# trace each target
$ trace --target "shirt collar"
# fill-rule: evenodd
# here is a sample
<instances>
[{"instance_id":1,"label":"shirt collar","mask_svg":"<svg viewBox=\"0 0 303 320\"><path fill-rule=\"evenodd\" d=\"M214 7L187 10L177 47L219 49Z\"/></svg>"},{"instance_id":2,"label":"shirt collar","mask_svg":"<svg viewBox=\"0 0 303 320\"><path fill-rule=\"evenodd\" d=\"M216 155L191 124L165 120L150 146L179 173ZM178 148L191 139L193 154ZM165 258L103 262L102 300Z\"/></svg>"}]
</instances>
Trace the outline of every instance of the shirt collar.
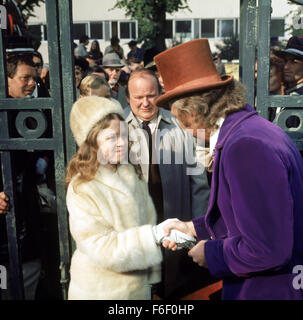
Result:
<instances>
[{"instance_id":1,"label":"shirt collar","mask_svg":"<svg viewBox=\"0 0 303 320\"><path fill-rule=\"evenodd\" d=\"M156 125L157 121L157 115L153 120L149 121L149 124L154 124L155 123ZM140 125L141 124L143 123L143 120L142 120L137 117L136 117Z\"/></svg>"},{"instance_id":2,"label":"shirt collar","mask_svg":"<svg viewBox=\"0 0 303 320\"><path fill-rule=\"evenodd\" d=\"M148 127L149 126L150 128L152 133L153 133L157 125L158 113L157 115L153 120L149 121ZM136 117L142 129L143 122L144 121Z\"/></svg>"},{"instance_id":3,"label":"shirt collar","mask_svg":"<svg viewBox=\"0 0 303 320\"><path fill-rule=\"evenodd\" d=\"M213 153L217 143L219 135L220 130L225 119L223 118L219 118L216 123L216 124L218 127L215 131L211 132L210 137L210 144L209 142L210 147L210 151L211 155Z\"/></svg>"}]
</instances>

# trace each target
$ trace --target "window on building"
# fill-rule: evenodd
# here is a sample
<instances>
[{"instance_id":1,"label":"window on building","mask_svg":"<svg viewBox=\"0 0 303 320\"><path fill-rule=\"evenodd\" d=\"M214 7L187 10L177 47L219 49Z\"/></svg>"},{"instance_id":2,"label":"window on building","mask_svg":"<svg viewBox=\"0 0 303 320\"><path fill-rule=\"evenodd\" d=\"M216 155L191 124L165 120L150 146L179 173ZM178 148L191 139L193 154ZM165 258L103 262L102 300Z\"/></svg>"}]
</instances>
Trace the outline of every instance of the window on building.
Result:
<instances>
[{"instance_id":1,"label":"window on building","mask_svg":"<svg viewBox=\"0 0 303 320\"><path fill-rule=\"evenodd\" d=\"M90 25L90 38L93 39L103 39L103 22L91 22Z\"/></svg>"},{"instance_id":2,"label":"window on building","mask_svg":"<svg viewBox=\"0 0 303 320\"><path fill-rule=\"evenodd\" d=\"M215 20L213 19L205 19L201 20L201 37L204 38L214 38L215 36Z\"/></svg>"},{"instance_id":3,"label":"window on building","mask_svg":"<svg viewBox=\"0 0 303 320\"><path fill-rule=\"evenodd\" d=\"M240 32L240 27L239 29L240 22L238 17L237 19L235 19L236 26L235 29L235 35L237 35L238 36Z\"/></svg>"},{"instance_id":4,"label":"window on building","mask_svg":"<svg viewBox=\"0 0 303 320\"><path fill-rule=\"evenodd\" d=\"M285 23L284 19L273 19L272 21L271 19L271 24L270 29L271 37L284 37L285 33Z\"/></svg>"},{"instance_id":5,"label":"window on building","mask_svg":"<svg viewBox=\"0 0 303 320\"><path fill-rule=\"evenodd\" d=\"M234 34L234 20L232 19L218 19L217 22L217 37L232 37Z\"/></svg>"},{"instance_id":6,"label":"window on building","mask_svg":"<svg viewBox=\"0 0 303 320\"><path fill-rule=\"evenodd\" d=\"M77 24L73 24L73 37L75 40L79 40L81 36L86 35L87 35L87 23L75 23Z\"/></svg>"},{"instance_id":7,"label":"window on building","mask_svg":"<svg viewBox=\"0 0 303 320\"><path fill-rule=\"evenodd\" d=\"M136 23L135 22L131 22L131 37L132 39L136 39L137 37L136 27Z\"/></svg>"},{"instance_id":8,"label":"window on building","mask_svg":"<svg viewBox=\"0 0 303 320\"><path fill-rule=\"evenodd\" d=\"M136 33L136 23L134 22L120 22L120 39L135 39L137 38Z\"/></svg>"},{"instance_id":9,"label":"window on building","mask_svg":"<svg viewBox=\"0 0 303 320\"><path fill-rule=\"evenodd\" d=\"M47 25L43 25L43 40L47 41Z\"/></svg>"},{"instance_id":10,"label":"window on building","mask_svg":"<svg viewBox=\"0 0 303 320\"><path fill-rule=\"evenodd\" d=\"M172 20L166 20L166 27L165 38L168 39L172 39L173 37L173 25Z\"/></svg>"},{"instance_id":11,"label":"window on building","mask_svg":"<svg viewBox=\"0 0 303 320\"><path fill-rule=\"evenodd\" d=\"M176 22L175 20L175 24L176 36L178 37L187 38L191 38L192 34L192 21L190 20L186 20L180 21L182 20L177 20Z\"/></svg>"},{"instance_id":12,"label":"window on building","mask_svg":"<svg viewBox=\"0 0 303 320\"><path fill-rule=\"evenodd\" d=\"M111 37L118 37L118 25L117 21L112 21L111 26Z\"/></svg>"},{"instance_id":13,"label":"window on building","mask_svg":"<svg viewBox=\"0 0 303 320\"><path fill-rule=\"evenodd\" d=\"M43 27L39 24L35 25L29 25L29 31L36 36L40 38L39 39L43 40L42 37L42 32L41 27Z\"/></svg>"}]
</instances>

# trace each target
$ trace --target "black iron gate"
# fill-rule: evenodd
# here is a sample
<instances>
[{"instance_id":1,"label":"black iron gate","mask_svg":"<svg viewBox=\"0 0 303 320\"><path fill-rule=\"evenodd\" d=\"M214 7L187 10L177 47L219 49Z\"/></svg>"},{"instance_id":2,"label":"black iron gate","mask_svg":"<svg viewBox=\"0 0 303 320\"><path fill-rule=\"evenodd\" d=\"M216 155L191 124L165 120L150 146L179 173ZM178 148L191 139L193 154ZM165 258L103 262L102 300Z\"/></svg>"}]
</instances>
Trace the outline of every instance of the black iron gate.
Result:
<instances>
[{"instance_id":1,"label":"black iron gate","mask_svg":"<svg viewBox=\"0 0 303 320\"><path fill-rule=\"evenodd\" d=\"M72 20L72 13L71 0L45 0L46 9L48 49L49 59L51 98L19 99L7 98L7 83L5 67L3 36L0 32L0 143L3 183L5 192L10 198L11 207L9 212L6 216L12 285L14 299L23 299L24 295L22 275L16 229L15 209L14 205L15 191L12 177L14 169L11 164L11 152L18 150L34 151L39 150L53 151L57 210L57 215L60 255L60 263L62 294L63 299L67 299L68 274L71 251L71 244L68 227L68 221L65 200L65 190L63 184L66 164L75 151L75 144L69 129L69 112L75 98L72 55L73 57L71 32ZM22 137L14 138L9 135L8 119L9 113L16 110L19 112L17 116L23 118L21 122L16 122L16 128ZM43 112L48 110L51 116L52 134L51 138L41 138L46 126ZM36 129L30 129L25 126L27 118L34 118L37 123Z\"/></svg>"}]
</instances>

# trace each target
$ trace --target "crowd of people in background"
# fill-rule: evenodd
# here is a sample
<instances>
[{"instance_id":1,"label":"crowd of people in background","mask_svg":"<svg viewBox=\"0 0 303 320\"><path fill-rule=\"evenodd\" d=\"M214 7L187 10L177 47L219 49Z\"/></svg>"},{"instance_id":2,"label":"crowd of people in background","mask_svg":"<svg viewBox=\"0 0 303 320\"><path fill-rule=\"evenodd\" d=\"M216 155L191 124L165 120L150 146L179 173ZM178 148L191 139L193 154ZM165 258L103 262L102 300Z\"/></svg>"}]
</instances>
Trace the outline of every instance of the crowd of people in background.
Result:
<instances>
[{"instance_id":1,"label":"crowd of people in background","mask_svg":"<svg viewBox=\"0 0 303 320\"><path fill-rule=\"evenodd\" d=\"M75 113L73 133L78 137L78 126L91 129L99 121L95 120L90 127L85 121L87 106L90 102L96 106L96 113L102 112L98 105L100 101L109 109L108 114L102 116L111 126L125 119L130 134L138 128L146 130L150 142L157 129L162 130L185 143L191 142L197 154L192 164L186 163L165 165L161 157L158 166L152 161L153 147L150 143L145 145L146 165L141 168L142 179L148 184L146 190L141 185L141 175L135 176L132 167L130 177L136 179L136 188L142 188L150 194L156 211L150 208L150 217L144 222L158 224L170 218L177 218L191 220L206 214L207 210L211 183L213 159L210 145L188 134L179 113L172 114L168 108L157 107L156 100L167 93L161 76L153 60L153 55L138 46L137 41L131 40L128 44L130 50L126 56L118 38L113 36L110 44L102 53L98 40L93 40L88 48L90 38L84 34L79 40L79 45L74 44L74 79L76 94L76 103L73 108ZM55 198L53 155L49 152L28 152L12 152L18 186L16 211L21 221L18 227L18 234L21 245L23 272L25 279L25 299L34 299L40 277L47 260L43 260L43 253L39 245L40 229L38 216L41 209L41 197L38 187L45 183ZM28 46L28 39L34 40L29 33L21 30L23 19L13 26L19 34L19 39L14 34L14 41L6 43L8 98L38 98L51 96L49 73L49 65L44 63L42 55L32 46ZM186 251L175 253L168 251L162 254L150 237L148 241L158 266L162 271L162 278L152 285L152 298L157 299L178 299L217 281L203 269L188 259ZM284 50L272 49L270 55L270 75L269 82L270 94L289 95L301 95L303 91L303 37L292 37ZM9 265L5 216L0 214L0 264ZM72 277L72 297L80 298L80 290L89 295L89 287ZM228 78L219 53L213 53L211 58L220 78ZM0 213L7 213L9 200L3 189L0 175ZM10 112L9 124L10 136L18 138L20 134L15 129L15 123L18 111ZM186 170L190 167L196 167L198 162L206 169L199 175L187 175ZM48 126L43 137L52 137L51 115L46 109L44 113ZM123 271L137 270L135 262L125 269L116 266L117 261L111 262L123 280ZM274 121L281 110L276 108L269 108L269 120ZM185 149L183 145L175 145L174 154L182 154ZM135 201L146 202L151 207L149 198L144 193L144 197L137 197ZM75 210L73 202L78 196L72 195L68 204L71 210ZM73 277L81 273L74 261ZM81 260L90 271L92 266L81 256ZM149 261L144 264L144 268L155 267L153 263ZM144 257L148 253L145 249L136 247ZM148 294L144 291L135 297L146 298ZM109 227L99 221L106 233ZM77 142L80 148L83 141L82 135ZM85 246L79 238L79 233L74 233L76 239ZM296 127L295 119L288 125ZM100 191L100 197L106 197L106 193ZM73 221L75 230L78 227L78 222ZM76 114L81 114L82 119L77 119ZM105 257L110 257L110 252L105 252ZM103 100L95 100L91 97L99 97ZM112 113L112 119L105 118ZM28 122L29 128L35 125ZM123 214L119 211L119 220ZM255 77L257 78L257 61ZM115 226L119 231L118 222ZM117 210L112 208L103 210ZM146 232L151 234L150 228ZM85 235L87 230L81 231ZM136 226L137 221L131 228Z\"/></svg>"}]
</instances>

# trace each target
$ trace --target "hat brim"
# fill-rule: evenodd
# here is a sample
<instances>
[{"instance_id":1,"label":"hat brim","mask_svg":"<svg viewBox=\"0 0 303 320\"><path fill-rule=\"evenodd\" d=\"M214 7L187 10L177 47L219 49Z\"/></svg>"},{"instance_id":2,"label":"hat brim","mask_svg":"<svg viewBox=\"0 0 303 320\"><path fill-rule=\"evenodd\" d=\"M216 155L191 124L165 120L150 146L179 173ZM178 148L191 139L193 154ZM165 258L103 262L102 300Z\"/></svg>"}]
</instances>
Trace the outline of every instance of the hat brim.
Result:
<instances>
[{"instance_id":1,"label":"hat brim","mask_svg":"<svg viewBox=\"0 0 303 320\"><path fill-rule=\"evenodd\" d=\"M100 66L104 68L111 67L118 68L122 68L126 65L118 64L112 64L106 65L108 64L104 65L102 65Z\"/></svg>"},{"instance_id":2,"label":"hat brim","mask_svg":"<svg viewBox=\"0 0 303 320\"><path fill-rule=\"evenodd\" d=\"M273 51L274 54L282 59L286 57L284 56L290 55L294 56L299 59L302 60L303 60L303 51L301 54L299 50L289 48L282 51L276 50Z\"/></svg>"},{"instance_id":3,"label":"hat brim","mask_svg":"<svg viewBox=\"0 0 303 320\"><path fill-rule=\"evenodd\" d=\"M158 97L156 101L156 105L159 107L168 107L167 104L169 101L178 97L189 94L190 93L194 93L199 91L203 91L223 86L228 84L233 80L233 76L228 76L226 75L221 78L221 81L210 83L212 82L205 83L205 78L197 79L194 80L186 83L175 88L165 93L159 97Z\"/></svg>"}]
</instances>

